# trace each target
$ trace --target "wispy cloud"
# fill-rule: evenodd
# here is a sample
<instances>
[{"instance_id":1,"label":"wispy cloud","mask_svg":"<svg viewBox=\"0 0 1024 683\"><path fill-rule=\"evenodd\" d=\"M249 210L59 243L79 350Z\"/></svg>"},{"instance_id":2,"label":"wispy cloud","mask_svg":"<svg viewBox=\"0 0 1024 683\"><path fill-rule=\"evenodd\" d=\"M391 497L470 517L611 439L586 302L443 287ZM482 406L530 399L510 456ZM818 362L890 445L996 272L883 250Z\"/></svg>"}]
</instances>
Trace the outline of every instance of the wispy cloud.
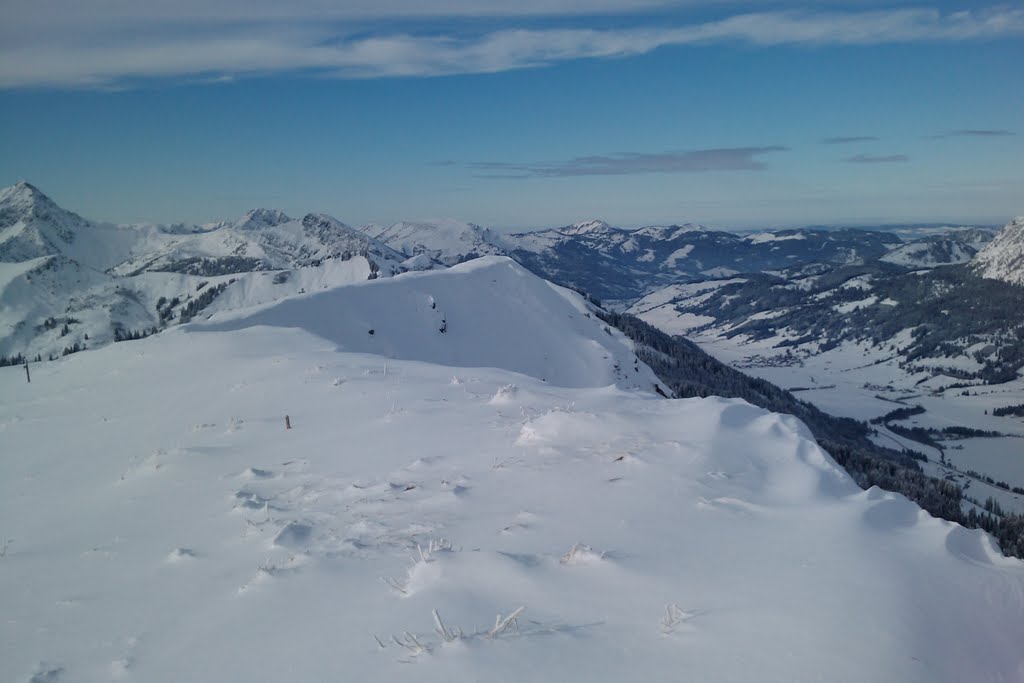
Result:
<instances>
[{"instance_id":1,"label":"wispy cloud","mask_svg":"<svg viewBox=\"0 0 1024 683\"><path fill-rule=\"evenodd\" d=\"M883 155L878 155L860 154L844 159L847 163L868 164L900 163L909 161L909 157L903 154Z\"/></svg>"},{"instance_id":2,"label":"wispy cloud","mask_svg":"<svg viewBox=\"0 0 1024 683\"><path fill-rule=\"evenodd\" d=\"M658 153L624 153L612 155L598 155L577 157L566 161L543 163L476 162L468 165L479 173L479 177L495 179L549 177L567 177L597 175L623 175L661 173L764 170L767 165L757 157L769 153L789 150L782 146L765 146L664 152Z\"/></svg>"},{"instance_id":3,"label":"wispy cloud","mask_svg":"<svg viewBox=\"0 0 1024 683\"><path fill-rule=\"evenodd\" d=\"M821 144L828 144L832 145L839 144L847 144L872 141L876 141L880 138L873 136L839 136L835 137L828 137L821 140Z\"/></svg>"},{"instance_id":4,"label":"wispy cloud","mask_svg":"<svg viewBox=\"0 0 1024 683\"><path fill-rule=\"evenodd\" d=\"M1012 136L1016 134L1012 131L1004 129L960 129L958 130L948 131L929 136L932 139L942 139L956 137L995 137Z\"/></svg>"},{"instance_id":5,"label":"wispy cloud","mask_svg":"<svg viewBox=\"0 0 1024 683\"><path fill-rule=\"evenodd\" d=\"M741 14L713 21L670 26L661 23L626 29L599 30L588 28L515 28L505 18L492 21L505 28L474 34L454 30L420 34L388 29L417 17L543 15L546 2L527 0L517 12L494 0L446 0L437 4L397 0L377 4L368 0L340 3L312 0L285 3L266 0L181 0L173 4L118 0L98 4L72 0L7 0L0 8L0 87L61 86L95 87L149 78L185 78L235 76L299 71L340 78L368 78L485 73L546 66L569 60L628 57L667 47L735 43L764 47L783 45L869 45L923 41L967 41L1024 35L1024 9L998 8L945 13L931 9L905 9L859 12L772 12ZM638 9L681 3L668 0L585 0L575 12L568 3L558 3L550 13L563 15Z\"/></svg>"}]
</instances>

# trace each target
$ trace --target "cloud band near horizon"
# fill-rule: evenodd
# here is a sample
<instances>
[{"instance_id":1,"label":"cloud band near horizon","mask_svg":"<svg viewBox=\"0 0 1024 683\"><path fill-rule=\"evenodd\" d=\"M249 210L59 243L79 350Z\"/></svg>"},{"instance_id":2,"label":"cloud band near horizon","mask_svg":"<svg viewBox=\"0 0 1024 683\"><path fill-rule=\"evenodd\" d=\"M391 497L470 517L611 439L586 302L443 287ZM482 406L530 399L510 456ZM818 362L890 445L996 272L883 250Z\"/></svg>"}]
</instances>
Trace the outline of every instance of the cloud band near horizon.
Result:
<instances>
[{"instance_id":1,"label":"cloud band near horizon","mask_svg":"<svg viewBox=\"0 0 1024 683\"><path fill-rule=\"evenodd\" d=\"M597 155L577 157L566 161L541 163L475 162L467 165L480 173L478 177L492 179L516 179L661 173L732 171L759 171L768 167L758 157L767 153L789 151L786 146L774 146L727 148L665 152L657 153L624 153L612 155Z\"/></svg>"},{"instance_id":2,"label":"cloud band near horizon","mask_svg":"<svg viewBox=\"0 0 1024 683\"><path fill-rule=\"evenodd\" d=\"M903 9L845 13L773 12L740 14L713 21L666 27L659 25L625 29L557 28L526 29L511 27L475 35L454 32L427 34L380 31L347 36L336 23L313 20L309 17L239 22L224 20L186 30L170 19L155 20L143 30L95 20L79 31L64 25L49 30L43 22L22 22L9 6L0 16L0 88L47 87L115 87L150 78L219 79L288 72L307 72L321 76L348 79L479 74L548 66L571 60L637 56L668 47L695 46L735 42L760 47L787 45L825 46L832 45L858 46L929 41L951 42L1024 36L1024 9L998 8L947 13L932 9ZM957 131L953 134L978 134L982 132Z\"/></svg>"},{"instance_id":3,"label":"cloud band near horizon","mask_svg":"<svg viewBox=\"0 0 1024 683\"><path fill-rule=\"evenodd\" d=\"M864 164L904 163L909 161L909 157L903 154L879 155L860 154L844 159L847 163Z\"/></svg>"}]
</instances>

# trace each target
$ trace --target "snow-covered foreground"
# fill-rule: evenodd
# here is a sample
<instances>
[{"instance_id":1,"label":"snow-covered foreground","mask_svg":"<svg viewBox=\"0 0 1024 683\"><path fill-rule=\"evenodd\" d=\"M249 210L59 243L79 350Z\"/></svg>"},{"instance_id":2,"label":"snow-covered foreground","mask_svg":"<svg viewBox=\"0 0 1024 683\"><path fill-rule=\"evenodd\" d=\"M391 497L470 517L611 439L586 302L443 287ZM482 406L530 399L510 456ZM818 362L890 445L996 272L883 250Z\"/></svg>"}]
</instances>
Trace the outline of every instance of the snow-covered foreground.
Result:
<instances>
[{"instance_id":1,"label":"snow-covered foreground","mask_svg":"<svg viewBox=\"0 0 1024 683\"><path fill-rule=\"evenodd\" d=\"M583 314L581 301L495 260L443 273L407 276L308 296L214 325L188 327L35 366L29 385L21 368L0 368L0 681L508 680L891 681L1020 681L1024 676L1024 563L999 556L984 534L931 518L901 497L858 489L794 420L724 399L665 400L645 390L612 386L626 341ZM442 338L432 323L397 325L428 292L451 314L450 343L471 345L468 325L455 335L472 298L509 312L509 326L477 327L477 343L503 348L553 343L534 327L547 320L564 342L542 350L564 374L533 379L537 357L526 354L510 369L453 367L424 362ZM363 297L377 302L376 339L389 342L390 359L355 348L328 319ZM577 372L568 368L568 358L590 353Z\"/></svg>"}]
</instances>

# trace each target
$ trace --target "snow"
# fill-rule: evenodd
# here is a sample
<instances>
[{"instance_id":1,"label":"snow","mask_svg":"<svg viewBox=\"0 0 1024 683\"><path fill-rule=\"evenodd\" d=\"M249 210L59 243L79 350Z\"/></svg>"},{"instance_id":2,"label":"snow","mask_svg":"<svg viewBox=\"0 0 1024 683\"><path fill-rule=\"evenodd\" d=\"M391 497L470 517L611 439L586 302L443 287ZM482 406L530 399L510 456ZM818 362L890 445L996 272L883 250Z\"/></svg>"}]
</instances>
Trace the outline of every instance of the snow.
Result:
<instances>
[{"instance_id":1,"label":"snow","mask_svg":"<svg viewBox=\"0 0 1024 683\"><path fill-rule=\"evenodd\" d=\"M714 322L714 317L680 312L676 308L677 303L683 301L689 304L695 304L710 297L715 290L729 284L747 282L742 277L724 280L712 280L693 283L673 284L660 288L640 299L627 308L627 312L640 318L666 332L673 335L686 334L695 329Z\"/></svg>"},{"instance_id":2,"label":"snow","mask_svg":"<svg viewBox=\"0 0 1024 683\"><path fill-rule=\"evenodd\" d=\"M442 271L410 273L379 281L369 281L285 300L262 308L216 314L200 329L227 330L263 326L301 328L333 343L341 350L459 367L497 367L535 377L562 386L602 386L619 383L623 386L651 390L658 379L646 368L635 371L632 345L620 332L604 331L605 325L590 312L590 307L581 296L536 277L508 257L483 257ZM523 342L524 331L529 331L530 342Z\"/></svg>"},{"instance_id":3,"label":"snow","mask_svg":"<svg viewBox=\"0 0 1024 683\"><path fill-rule=\"evenodd\" d=\"M204 317L218 312L242 309L276 301L299 293L310 292L332 288L341 285L367 281L371 271L369 263L364 256L356 256L347 260L328 260L319 266L298 268L292 271L246 273L239 276L221 277L212 280L236 279L203 312Z\"/></svg>"},{"instance_id":4,"label":"snow","mask_svg":"<svg viewBox=\"0 0 1024 683\"><path fill-rule=\"evenodd\" d=\"M23 183L0 192L0 315L3 352L63 347L90 331L89 347L110 341L112 321L136 330L155 323L156 300L227 286L193 323L157 335L33 365L31 384L17 366L0 371L0 681L215 680L657 680L679 670L696 680L1003 681L1024 679L1024 563L1002 557L985 534L932 518L898 495L858 490L797 420L724 399L663 400L654 393L657 379L621 333L604 325L584 297L535 277L506 257L491 256L435 271L436 261L504 250L484 229L455 221L426 221L358 231L319 213L296 220L269 208L209 226L108 226L87 222ZM882 349L849 344L793 367L754 367L749 371L787 386L813 386L800 396L838 413L872 417L892 409L892 397L924 403L922 424L975 426L1007 432L982 464L1011 478L1023 471L1013 448L1024 433L1020 421L977 414L982 408L1024 402L1024 380L968 401L948 392L919 396L918 375L901 371ZM723 281L666 286L636 304L645 319L680 333L713 320L676 312L676 301L706 298ZM186 258L256 257L275 270L208 277L161 272L114 277ZM570 235L614 233L625 246L634 234L701 230L692 226L624 231L596 221L506 240L517 248L546 248ZM750 366L782 336L754 343L739 337L717 352ZM57 314L79 318L68 337L32 326ZM980 462L978 440L966 440L950 460Z\"/></svg>"},{"instance_id":5,"label":"snow","mask_svg":"<svg viewBox=\"0 0 1024 683\"><path fill-rule=\"evenodd\" d=\"M878 302L878 298L873 295L864 299L856 301L848 302L841 304L835 305L831 308L836 311L844 314L852 312L856 310L874 305Z\"/></svg>"},{"instance_id":6,"label":"snow","mask_svg":"<svg viewBox=\"0 0 1024 683\"><path fill-rule=\"evenodd\" d=\"M671 253L664 261L664 266L668 268L677 268L677 262L681 259L685 259L692 251L695 245L691 244L687 244Z\"/></svg>"},{"instance_id":7,"label":"snow","mask_svg":"<svg viewBox=\"0 0 1024 683\"><path fill-rule=\"evenodd\" d=\"M595 219L578 222L560 229L559 232L565 235L580 235L592 233L603 233L615 229L607 223L601 220Z\"/></svg>"},{"instance_id":8,"label":"snow","mask_svg":"<svg viewBox=\"0 0 1024 683\"><path fill-rule=\"evenodd\" d=\"M503 369L454 367L339 350L337 341L312 334L321 324L298 314L359 322L338 305L369 299L383 306L379 330L397 329L410 336L403 355L415 356L420 340L408 302L427 289L462 320L478 294L522 323L492 335L487 318L474 326L477 346L534 344L553 357L617 343L597 326L551 342L535 325L575 325L558 319L584 303L495 258L447 272L405 275L280 302L223 325L193 325L36 366L29 385L18 368L1 368L0 538L10 539L0 560L0 680L106 681L121 676L143 680L654 680L682 670L695 680L959 681L1019 679L1023 671L1024 563L998 556L986 535L932 518L900 496L857 488L795 420L724 399L662 400L652 393L591 383L571 389ZM491 278L502 286L466 288Z\"/></svg>"},{"instance_id":9,"label":"snow","mask_svg":"<svg viewBox=\"0 0 1024 683\"><path fill-rule=\"evenodd\" d=\"M978 253L972 261L972 265L983 277L1002 280L1015 284L1024 285L1024 216L1015 219L1006 225L988 245Z\"/></svg>"},{"instance_id":10,"label":"snow","mask_svg":"<svg viewBox=\"0 0 1024 683\"><path fill-rule=\"evenodd\" d=\"M758 244L788 240L803 240L807 237L802 233L797 232L788 234L780 234L768 232L762 232L745 236L743 239L751 244Z\"/></svg>"},{"instance_id":11,"label":"snow","mask_svg":"<svg viewBox=\"0 0 1024 683\"><path fill-rule=\"evenodd\" d=\"M403 257L379 241L327 215L311 213L300 219L290 219L278 210L255 209L236 221L217 224L208 230L183 235L159 233L158 237L141 242L133 247L136 256L120 262L110 269L114 275L130 275L143 270L165 270L186 259L241 257L261 261L263 269L282 269L307 266L344 254L371 254L382 263L403 261Z\"/></svg>"},{"instance_id":12,"label":"snow","mask_svg":"<svg viewBox=\"0 0 1024 683\"><path fill-rule=\"evenodd\" d=\"M55 357L74 345L94 348L113 341L115 328L137 332L179 321L180 309L157 311L157 302L176 301L186 307L205 284L229 286L202 313L207 314L226 307L250 306L295 294L368 278L372 258L377 275L385 277L404 269L433 267L433 263L407 259L383 244L326 215L312 213L295 220L273 209L254 209L237 220L202 226L114 226L90 222L60 207L30 184L20 183L0 191L0 356ZM230 275L203 276L182 274L194 265L194 272L222 272Z\"/></svg>"},{"instance_id":13,"label":"snow","mask_svg":"<svg viewBox=\"0 0 1024 683\"><path fill-rule=\"evenodd\" d=\"M872 290L874 286L871 282L872 276L869 274L854 277L847 280L838 288L841 289L858 289L862 291L868 291Z\"/></svg>"},{"instance_id":14,"label":"snow","mask_svg":"<svg viewBox=\"0 0 1024 683\"><path fill-rule=\"evenodd\" d=\"M25 182L20 182L13 186L0 189L0 262L16 262L37 259L41 257L59 255L75 261L86 267L102 271L129 257L139 242L150 239L157 231L153 228L111 225L92 222L58 206L35 187Z\"/></svg>"},{"instance_id":15,"label":"snow","mask_svg":"<svg viewBox=\"0 0 1024 683\"><path fill-rule=\"evenodd\" d=\"M404 221L385 227L370 225L361 228L363 232L387 244L394 249L410 257L422 255L449 265L460 262L468 255L481 256L501 253L501 248L490 242L495 237L487 230L476 225L452 219L433 219L422 221Z\"/></svg>"},{"instance_id":16,"label":"snow","mask_svg":"<svg viewBox=\"0 0 1024 683\"><path fill-rule=\"evenodd\" d=\"M638 316L637 311L643 312L672 303L681 299L689 299L712 292L721 287L731 284L743 283L748 281L742 277L724 280L713 280L690 283L671 284L652 292L634 303L630 308L630 312Z\"/></svg>"},{"instance_id":17,"label":"snow","mask_svg":"<svg viewBox=\"0 0 1024 683\"><path fill-rule=\"evenodd\" d=\"M721 266L703 270L700 271L702 275L711 278L728 278L740 274L740 271L733 269Z\"/></svg>"},{"instance_id":18,"label":"snow","mask_svg":"<svg viewBox=\"0 0 1024 683\"><path fill-rule=\"evenodd\" d=\"M933 239L899 246L882 257L880 261L907 267L930 267L969 262L977 251L968 245L950 239L940 240Z\"/></svg>"}]
</instances>

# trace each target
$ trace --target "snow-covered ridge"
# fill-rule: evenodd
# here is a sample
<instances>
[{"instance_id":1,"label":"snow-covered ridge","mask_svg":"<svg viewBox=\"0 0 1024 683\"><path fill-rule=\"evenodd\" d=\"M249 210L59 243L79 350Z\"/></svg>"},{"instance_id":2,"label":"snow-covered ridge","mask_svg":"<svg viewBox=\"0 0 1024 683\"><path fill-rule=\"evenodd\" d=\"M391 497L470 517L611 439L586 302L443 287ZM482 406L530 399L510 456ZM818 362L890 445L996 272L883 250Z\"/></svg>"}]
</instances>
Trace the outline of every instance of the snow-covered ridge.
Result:
<instances>
[{"instance_id":1,"label":"snow-covered ridge","mask_svg":"<svg viewBox=\"0 0 1024 683\"><path fill-rule=\"evenodd\" d=\"M119 335L144 333L232 306L248 306L353 281L366 266L365 278L387 276L404 271L440 268L485 255L508 255L539 275L609 301L631 302L672 283L817 263L840 264L870 262L901 243L895 235L859 230L774 230L747 237L690 224L623 229L596 219L530 233L500 234L471 223L445 219L353 228L332 217L314 212L295 219L276 209L256 208L237 219L198 226L111 225L92 222L65 210L28 183L0 190L0 344L0 360L57 356L76 348L101 346ZM327 267L317 275L311 271L328 262L355 260L351 266ZM957 261L967 253L958 251L949 258Z\"/></svg>"},{"instance_id":2,"label":"snow-covered ridge","mask_svg":"<svg viewBox=\"0 0 1024 683\"><path fill-rule=\"evenodd\" d=\"M1003 280L1010 283L1024 285L1024 215L1008 223L988 245L978 253L972 261L972 267L983 277Z\"/></svg>"},{"instance_id":3,"label":"snow-covered ridge","mask_svg":"<svg viewBox=\"0 0 1024 683\"><path fill-rule=\"evenodd\" d=\"M498 238L489 230L474 224L450 219L438 219L426 221L403 221L386 227L371 224L363 227L363 232L387 244L408 257L427 256L432 260L445 265L452 265L479 256L503 254L505 250L497 244Z\"/></svg>"},{"instance_id":4,"label":"snow-covered ridge","mask_svg":"<svg viewBox=\"0 0 1024 683\"><path fill-rule=\"evenodd\" d=\"M965 263L971 260L978 252L974 246L954 239L945 239L939 238L911 243L898 247L882 257L880 261L910 268L928 268L938 266Z\"/></svg>"},{"instance_id":5,"label":"snow-covered ridge","mask_svg":"<svg viewBox=\"0 0 1024 683\"><path fill-rule=\"evenodd\" d=\"M572 389L507 369L440 366L419 349L430 334L438 343L486 349L497 343L485 324L467 325L476 295L494 305L511 298L530 299L514 311L498 351L532 346L531 372L576 355L614 354L618 340L589 323L581 299L545 284L507 261L489 259L447 271L378 281L300 297L218 323L193 326L36 366L28 385L20 368L0 368L0 597L0 681L98 681L124 678L149 681L504 680L618 681L671 679L681 671L699 681L897 681L912 683L1019 680L1024 668L1024 563L999 556L987 535L932 518L901 496L858 489L797 421L722 398L664 401L652 393L589 385ZM426 329L440 309L450 314L449 331ZM377 355L368 343L395 343L399 358ZM373 342L362 328L368 314L378 326ZM347 339L344 324L368 338ZM561 331L548 338L537 324Z\"/></svg>"},{"instance_id":6,"label":"snow-covered ridge","mask_svg":"<svg viewBox=\"0 0 1024 683\"><path fill-rule=\"evenodd\" d=\"M197 330L229 330L266 326L302 329L337 345L340 350L380 355L387 358L428 362L453 367L494 367L520 373L560 386L576 387L612 385L651 392L659 380L633 355L632 344L619 332L606 327L593 313L594 307L577 294L538 278L508 257L483 257L445 270L405 274L384 280L375 280L280 301L254 311L228 312L214 315Z\"/></svg>"},{"instance_id":7,"label":"snow-covered ridge","mask_svg":"<svg viewBox=\"0 0 1024 683\"><path fill-rule=\"evenodd\" d=\"M124 335L144 334L225 306L246 306L357 280L390 275L418 265L402 263L406 257L377 240L324 214L309 214L298 220L272 209L254 209L237 220L202 226L117 226L92 222L65 210L32 185L23 182L0 191L0 360L48 358L84 348L96 348ZM331 262L351 262L339 267Z\"/></svg>"}]
</instances>

